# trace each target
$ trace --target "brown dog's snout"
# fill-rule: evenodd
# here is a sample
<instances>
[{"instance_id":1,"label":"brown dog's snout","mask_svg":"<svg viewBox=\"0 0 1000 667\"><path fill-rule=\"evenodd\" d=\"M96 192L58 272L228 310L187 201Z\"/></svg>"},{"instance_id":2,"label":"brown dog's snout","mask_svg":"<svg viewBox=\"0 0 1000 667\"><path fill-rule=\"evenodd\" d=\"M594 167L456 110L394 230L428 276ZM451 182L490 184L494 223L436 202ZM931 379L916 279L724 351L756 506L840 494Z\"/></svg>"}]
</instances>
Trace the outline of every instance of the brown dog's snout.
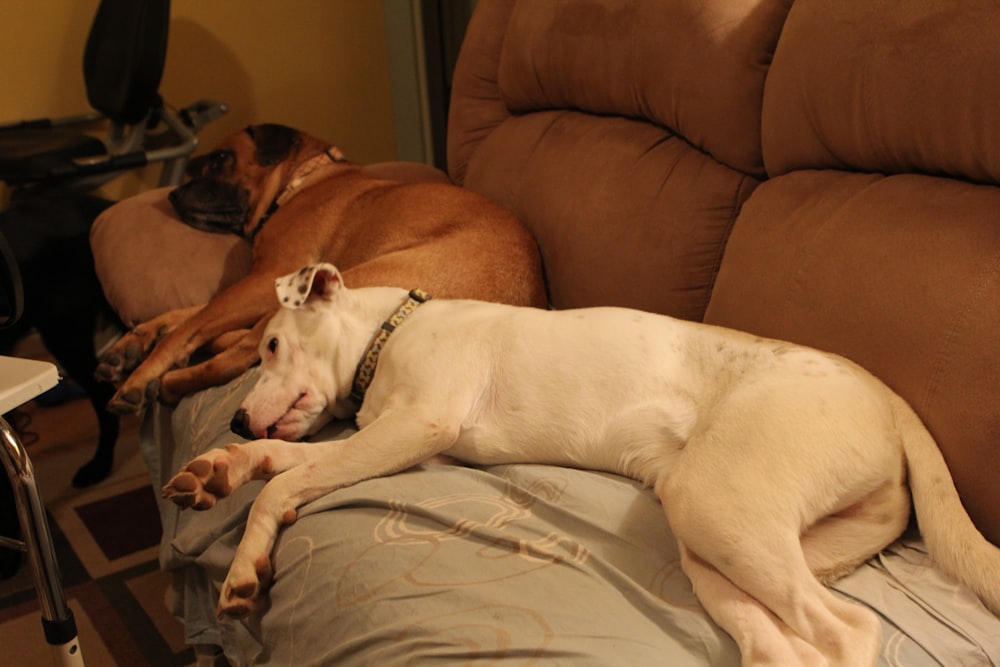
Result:
<instances>
[{"instance_id":1,"label":"brown dog's snout","mask_svg":"<svg viewBox=\"0 0 1000 667\"><path fill-rule=\"evenodd\" d=\"M250 440L256 439L250 427L250 417L248 411L241 407L235 412L230 424L231 431L237 435Z\"/></svg>"},{"instance_id":2,"label":"brown dog's snout","mask_svg":"<svg viewBox=\"0 0 1000 667\"><path fill-rule=\"evenodd\" d=\"M233 233L241 235L250 211L249 192L238 185L210 179L198 178L171 190L168 195L168 199L181 220L193 228L216 233Z\"/></svg>"}]
</instances>

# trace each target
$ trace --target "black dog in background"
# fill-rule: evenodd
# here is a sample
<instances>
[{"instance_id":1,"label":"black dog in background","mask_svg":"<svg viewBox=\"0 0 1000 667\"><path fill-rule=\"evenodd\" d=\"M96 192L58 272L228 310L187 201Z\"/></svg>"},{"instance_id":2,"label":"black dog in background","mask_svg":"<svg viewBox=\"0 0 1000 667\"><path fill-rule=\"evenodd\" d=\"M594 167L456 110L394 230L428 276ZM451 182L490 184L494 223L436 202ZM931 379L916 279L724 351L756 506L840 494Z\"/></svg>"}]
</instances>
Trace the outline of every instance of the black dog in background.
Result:
<instances>
[{"instance_id":1,"label":"black dog in background","mask_svg":"<svg viewBox=\"0 0 1000 667\"><path fill-rule=\"evenodd\" d=\"M18 262L24 290L24 309L20 320L10 328L0 331L0 353L9 354L15 344L33 328L38 332L45 347L63 369L82 389L94 407L99 427L99 438L93 458L77 471L71 483L78 488L93 485L107 477L112 468L115 446L119 432L119 417L107 411L105 406L115 392L113 386L95 380L96 358L94 335L99 322L117 322L117 318L104 296L96 275L89 240L93 220L113 202L93 196L78 194L62 194L18 199L0 215L0 229ZM7 476L0 471L0 535L15 536L18 532L16 513ZM20 554L0 549L0 578L16 571Z\"/></svg>"},{"instance_id":2,"label":"black dog in background","mask_svg":"<svg viewBox=\"0 0 1000 667\"><path fill-rule=\"evenodd\" d=\"M35 196L17 200L0 215L0 229L19 264L24 290L24 310L21 318L12 328L0 332L0 351L8 352L34 326L46 348L73 381L79 385L93 405L99 425L100 438L93 458L77 471L73 479L74 487L85 487L103 480L110 473L120 420L104 408L115 390L94 378L97 361L94 346L94 335L99 322L117 322L117 317L106 300L96 275L89 240L90 229L96 217L114 202L93 196L78 194Z\"/></svg>"}]
</instances>

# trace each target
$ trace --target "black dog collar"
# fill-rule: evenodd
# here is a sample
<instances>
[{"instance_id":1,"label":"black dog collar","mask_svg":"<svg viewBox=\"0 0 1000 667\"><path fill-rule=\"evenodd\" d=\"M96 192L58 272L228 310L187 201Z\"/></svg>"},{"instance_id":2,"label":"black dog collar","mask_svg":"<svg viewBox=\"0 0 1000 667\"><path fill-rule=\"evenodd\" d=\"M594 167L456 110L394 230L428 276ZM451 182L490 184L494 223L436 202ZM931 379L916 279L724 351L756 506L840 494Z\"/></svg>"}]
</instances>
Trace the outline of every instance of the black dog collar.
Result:
<instances>
[{"instance_id":1,"label":"black dog collar","mask_svg":"<svg viewBox=\"0 0 1000 667\"><path fill-rule=\"evenodd\" d=\"M360 407L363 402L365 394L374 376L380 353L392 332L420 305L432 297L418 288L410 291L407 298L388 319L384 321L370 343L357 367L352 386L351 399Z\"/></svg>"}]
</instances>

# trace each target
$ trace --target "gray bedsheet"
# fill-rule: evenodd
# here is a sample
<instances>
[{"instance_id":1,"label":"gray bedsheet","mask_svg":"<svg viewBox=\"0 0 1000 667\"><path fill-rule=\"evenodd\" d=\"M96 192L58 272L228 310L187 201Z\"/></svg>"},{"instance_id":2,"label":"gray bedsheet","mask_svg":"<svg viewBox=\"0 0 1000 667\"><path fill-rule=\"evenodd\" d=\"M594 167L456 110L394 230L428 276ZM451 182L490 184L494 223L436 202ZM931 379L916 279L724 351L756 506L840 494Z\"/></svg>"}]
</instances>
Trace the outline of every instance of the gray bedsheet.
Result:
<instances>
[{"instance_id":1,"label":"gray bedsheet","mask_svg":"<svg viewBox=\"0 0 1000 667\"><path fill-rule=\"evenodd\" d=\"M160 505L165 531L160 555L163 567L174 572L173 612L184 621L188 642L218 644L236 665L420 665L468 663L506 665L739 665L735 643L705 615L680 569L677 548L655 496L631 480L607 474L541 465L470 467L427 464L394 476L367 481L328 495L304 507L297 522L282 531L273 555L276 578L260 611L244 622L216 620L214 610L218 592L259 484L250 484L206 513L180 512L169 504ZM836 590L877 610L884 623L884 665L1000 665L1000 623L973 595L931 566L917 536L908 536L838 584ZM256 375L252 371L228 385L200 393L171 410L158 408L148 416L142 446L157 486L194 454L236 440L228 431L229 418ZM323 435L334 437L350 434L349 424L328 426Z\"/></svg>"}]
</instances>

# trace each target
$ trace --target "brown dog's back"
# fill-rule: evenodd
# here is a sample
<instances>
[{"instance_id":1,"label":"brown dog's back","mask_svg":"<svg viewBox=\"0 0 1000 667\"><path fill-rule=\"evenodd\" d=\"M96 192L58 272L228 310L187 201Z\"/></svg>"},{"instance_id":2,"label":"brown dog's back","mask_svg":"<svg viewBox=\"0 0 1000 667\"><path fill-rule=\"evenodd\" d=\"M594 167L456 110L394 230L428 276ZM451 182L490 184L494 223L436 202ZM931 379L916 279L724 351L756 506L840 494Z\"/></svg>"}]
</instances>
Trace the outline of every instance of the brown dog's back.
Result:
<instances>
[{"instance_id":1,"label":"brown dog's back","mask_svg":"<svg viewBox=\"0 0 1000 667\"><path fill-rule=\"evenodd\" d=\"M277 277L305 265L322 261L338 264L352 285L418 287L442 298L471 298L512 304L543 307L546 303L540 259L536 243L524 225L509 211L481 196L453 185L442 183L400 183L378 178L359 168L345 168L299 193L264 225L254 245L255 268Z\"/></svg>"}]
</instances>

